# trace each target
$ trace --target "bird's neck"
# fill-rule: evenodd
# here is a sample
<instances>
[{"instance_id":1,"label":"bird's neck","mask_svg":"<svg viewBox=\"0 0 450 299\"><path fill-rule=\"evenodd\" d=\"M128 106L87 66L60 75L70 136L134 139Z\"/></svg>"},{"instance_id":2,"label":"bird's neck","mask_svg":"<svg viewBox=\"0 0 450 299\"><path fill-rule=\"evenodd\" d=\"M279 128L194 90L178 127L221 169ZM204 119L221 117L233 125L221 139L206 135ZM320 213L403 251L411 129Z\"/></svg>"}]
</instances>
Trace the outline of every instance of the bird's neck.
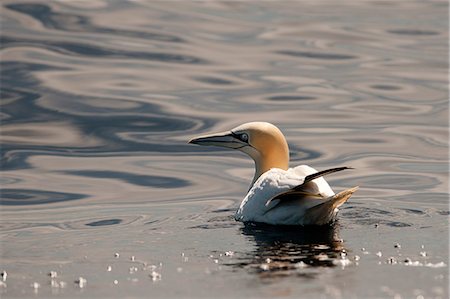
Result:
<instances>
[{"instance_id":1,"label":"bird's neck","mask_svg":"<svg viewBox=\"0 0 450 299\"><path fill-rule=\"evenodd\" d=\"M281 149L283 150L272 153L268 153L261 155L261 154L254 158L255 166L255 174L250 187L251 188L258 178L263 174L273 168L277 168L285 170L289 169L289 149Z\"/></svg>"}]
</instances>

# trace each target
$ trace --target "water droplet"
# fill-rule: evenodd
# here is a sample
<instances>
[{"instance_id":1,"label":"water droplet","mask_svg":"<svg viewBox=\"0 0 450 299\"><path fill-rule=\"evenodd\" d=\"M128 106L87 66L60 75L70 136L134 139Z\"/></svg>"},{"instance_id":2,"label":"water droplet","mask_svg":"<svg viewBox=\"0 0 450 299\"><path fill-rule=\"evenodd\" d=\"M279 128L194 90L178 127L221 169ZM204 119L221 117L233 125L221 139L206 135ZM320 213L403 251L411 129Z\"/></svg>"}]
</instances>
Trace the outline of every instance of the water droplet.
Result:
<instances>
[{"instance_id":1,"label":"water droplet","mask_svg":"<svg viewBox=\"0 0 450 299\"><path fill-rule=\"evenodd\" d=\"M109 265L107 268L107 271L110 272L112 271L112 266Z\"/></svg>"},{"instance_id":2,"label":"water droplet","mask_svg":"<svg viewBox=\"0 0 450 299\"><path fill-rule=\"evenodd\" d=\"M59 288L60 286L58 282L56 280L52 279L50 283L52 288Z\"/></svg>"},{"instance_id":3,"label":"water droplet","mask_svg":"<svg viewBox=\"0 0 450 299\"><path fill-rule=\"evenodd\" d=\"M270 269L270 268L269 264L261 264L260 267L262 270L266 271Z\"/></svg>"},{"instance_id":4,"label":"water droplet","mask_svg":"<svg viewBox=\"0 0 450 299\"><path fill-rule=\"evenodd\" d=\"M234 252L232 251L226 251L225 254L227 256L233 256L234 254Z\"/></svg>"},{"instance_id":5,"label":"water droplet","mask_svg":"<svg viewBox=\"0 0 450 299\"><path fill-rule=\"evenodd\" d=\"M75 282L80 288L84 288L86 286L87 282L87 280L85 278L81 277L79 277Z\"/></svg>"},{"instance_id":6,"label":"water droplet","mask_svg":"<svg viewBox=\"0 0 450 299\"><path fill-rule=\"evenodd\" d=\"M390 257L387 261L388 264L397 264L397 260L393 257Z\"/></svg>"},{"instance_id":7,"label":"water droplet","mask_svg":"<svg viewBox=\"0 0 450 299\"><path fill-rule=\"evenodd\" d=\"M118 285L118 280L115 280L113 281L114 285Z\"/></svg>"},{"instance_id":8,"label":"water droplet","mask_svg":"<svg viewBox=\"0 0 450 299\"><path fill-rule=\"evenodd\" d=\"M161 280L161 276L162 278L161 274L155 271L151 271L153 272L150 275L150 276L152 280L153 281L157 281Z\"/></svg>"},{"instance_id":9,"label":"water droplet","mask_svg":"<svg viewBox=\"0 0 450 299\"><path fill-rule=\"evenodd\" d=\"M6 271L2 271L1 274L1 278L3 282L5 282L8 274L7 273Z\"/></svg>"}]
</instances>

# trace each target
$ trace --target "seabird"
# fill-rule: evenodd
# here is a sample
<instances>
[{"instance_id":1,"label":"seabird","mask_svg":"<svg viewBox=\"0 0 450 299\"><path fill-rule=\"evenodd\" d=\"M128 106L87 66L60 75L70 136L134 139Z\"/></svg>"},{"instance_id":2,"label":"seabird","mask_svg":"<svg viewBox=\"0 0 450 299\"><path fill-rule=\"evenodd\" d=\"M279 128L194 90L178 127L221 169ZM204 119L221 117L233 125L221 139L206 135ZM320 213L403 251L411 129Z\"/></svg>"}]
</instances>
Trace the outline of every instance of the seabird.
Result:
<instances>
[{"instance_id":1,"label":"seabird","mask_svg":"<svg viewBox=\"0 0 450 299\"><path fill-rule=\"evenodd\" d=\"M351 188L336 194L322 176L352 168L346 167L341 167L318 171L308 165L302 165L289 169L289 150L287 142L281 131L271 123L265 122L248 122L228 131L201 136L190 140L189 143L206 146L219 146L238 150L250 156L255 161L255 174L246 197L242 201L234 216L237 221L263 223L274 225L324 225L334 221L339 207L351 197L358 187Z\"/></svg>"}]
</instances>

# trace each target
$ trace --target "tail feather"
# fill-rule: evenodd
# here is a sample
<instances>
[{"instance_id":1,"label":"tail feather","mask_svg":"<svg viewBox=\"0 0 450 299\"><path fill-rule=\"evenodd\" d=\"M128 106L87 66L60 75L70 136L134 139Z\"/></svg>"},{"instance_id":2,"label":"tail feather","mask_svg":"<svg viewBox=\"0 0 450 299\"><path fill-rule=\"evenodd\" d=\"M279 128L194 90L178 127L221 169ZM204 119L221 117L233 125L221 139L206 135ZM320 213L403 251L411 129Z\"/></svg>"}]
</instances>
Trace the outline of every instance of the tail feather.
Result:
<instances>
[{"instance_id":1,"label":"tail feather","mask_svg":"<svg viewBox=\"0 0 450 299\"><path fill-rule=\"evenodd\" d=\"M354 187L343 191L333 196L328 200L307 210L305 214L304 221L305 224L311 224L322 225L326 224L330 222L334 219L335 214L334 210L344 203L351 197L354 192L358 190L358 187Z\"/></svg>"}]
</instances>

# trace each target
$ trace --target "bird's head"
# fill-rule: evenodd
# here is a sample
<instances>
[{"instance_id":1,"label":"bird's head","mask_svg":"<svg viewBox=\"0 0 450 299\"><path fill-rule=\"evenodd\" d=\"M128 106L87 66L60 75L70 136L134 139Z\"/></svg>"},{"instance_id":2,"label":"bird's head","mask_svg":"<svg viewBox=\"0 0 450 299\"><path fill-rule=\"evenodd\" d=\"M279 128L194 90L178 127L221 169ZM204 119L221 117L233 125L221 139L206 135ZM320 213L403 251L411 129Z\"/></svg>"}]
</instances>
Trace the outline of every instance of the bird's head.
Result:
<instances>
[{"instance_id":1,"label":"bird's head","mask_svg":"<svg viewBox=\"0 0 450 299\"><path fill-rule=\"evenodd\" d=\"M255 166L256 170L254 179L252 185L260 175L272 168L288 169L289 159L289 149L285 137L279 129L271 123L265 122L249 122L234 128L228 131L201 136L191 139L188 143L207 146L219 146L238 150L247 154L255 161Z\"/></svg>"}]
</instances>

